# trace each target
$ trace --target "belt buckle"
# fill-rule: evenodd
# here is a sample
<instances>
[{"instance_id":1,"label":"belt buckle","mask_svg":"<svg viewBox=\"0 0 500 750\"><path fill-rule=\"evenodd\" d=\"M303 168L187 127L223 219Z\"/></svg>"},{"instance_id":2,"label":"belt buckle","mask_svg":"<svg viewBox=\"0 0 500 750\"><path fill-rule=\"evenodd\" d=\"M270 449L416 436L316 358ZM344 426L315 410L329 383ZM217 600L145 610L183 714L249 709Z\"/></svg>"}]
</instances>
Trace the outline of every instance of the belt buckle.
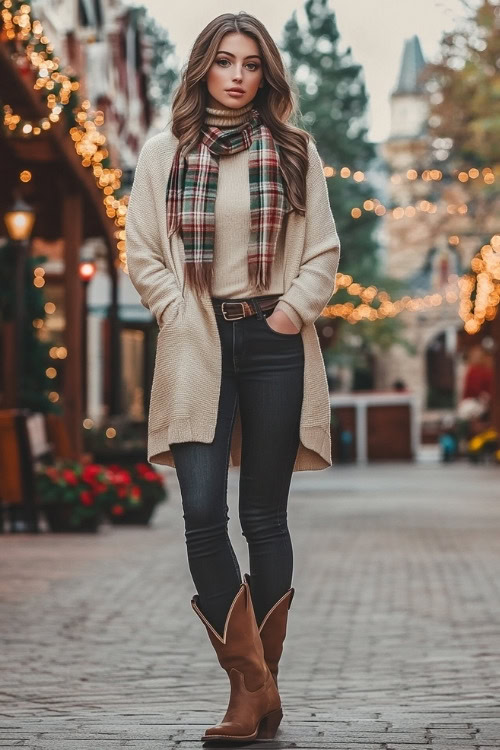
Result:
<instances>
[{"instance_id":1,"label":"belt buckle","mask_svg":"<svg viewBox=\"0 0 500 750\"><path fill-rule=\"evenodd\" d=\"M243 314L238 316L230 317L226 317L226 312L223 306L229 303L225 302L222 302L224 303L221 303L221 308L222 314L225 320L236 320L244 318L246 316ZM230 302L229 304L236 304L240 304L241 306L242 313L244 313L244 303L242 302L238 302L234 301L236 302Z\"/></svg>"}]
</instances>

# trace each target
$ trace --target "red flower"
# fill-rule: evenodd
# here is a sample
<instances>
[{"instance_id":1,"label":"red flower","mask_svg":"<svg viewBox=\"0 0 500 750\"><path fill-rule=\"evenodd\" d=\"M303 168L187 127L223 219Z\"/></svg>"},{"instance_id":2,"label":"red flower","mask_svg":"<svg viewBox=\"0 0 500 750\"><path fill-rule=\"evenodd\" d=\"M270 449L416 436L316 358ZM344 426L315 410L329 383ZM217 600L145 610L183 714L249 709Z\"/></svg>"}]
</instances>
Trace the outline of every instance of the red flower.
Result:
<instances>
[{"instance_id":1,"label":"red flower","mask_svg":"<svg viewBox=\"0 0 500 750\"><path fill-rule=\"evenodd\" d=\"M84 481L91 484L96 481L97 477L101 472L101 467L96 464L89 464L85 466L85 467L82 473L82 477Z\"/></svg>"},{"instance_id":2,"label":"red flower","mask_svg":"<svg viewBox=\"0 0 500 750\"><path fill-rule=\"evenodd\" d=\"M62 477L67 483L68 484L75 486L78 484L78 478L75 472L71 469L63 469L62 472Z\"/></svg>"},{"instance_id":3,"label":"red flower","mask_svg":"<svg viewBox=\"0 0 500 750\"><path fill-rule=\"evenodd\" d=\"M126 498L128 494L128 490L127 487L123 486L119 486L121 487L118 487L117 492L119 498Z\"/></svg>"},{"instance_id":4,"label":"red flower","mask_svg":"<svg viewBox=\"0 0 500 750\"><path fill-rule=\"evenodd\" d=\"M137 485L133 485L130 491L130 495L132 500L137 501L141 499L141 490L139 486Z\"/></svg>"},{"instance_id":5,"label":"red flower","mask_svg":"<svg viewBox=\"0 0 500 750\"><path fill-rule=\"evenodd\" d=\"M117 504L112 507L111 512L115 515L122 515L124 512L124 510L122 506Z\"/></svg>"},{"instance_id":6,"label":"red flower","mask_svg":"<svg viewBox=\"0 0 500 750\"><path fill-rule=\"evenodd\" d=\"M156 473L152 471L147 471L149 472L145 472L143 476L146 481L157 481L159 477Z\"/></svg>"},{"instance_id":7,"label":"red flower","mask_svg":"<svg viewBox=\"0 0 500 750\"><path fill-rule=\"evenodd\" d=\"M130 472L124 470L117 467L117 470L112 469L111 475L111 479L112 483L117 484L131 484L131 477Z\"/></svg>"},{"instance_id":8,"label":"red flower","mask_svg":"<svg viewBox=\"0 0 500 750\"><path fill-rule=\"evenodd\" d=\"M80 499L83 505L89 506L94 504L94 500L91 492L87 490L82 490L80 493Z\"/></svg>"}]
</instances>

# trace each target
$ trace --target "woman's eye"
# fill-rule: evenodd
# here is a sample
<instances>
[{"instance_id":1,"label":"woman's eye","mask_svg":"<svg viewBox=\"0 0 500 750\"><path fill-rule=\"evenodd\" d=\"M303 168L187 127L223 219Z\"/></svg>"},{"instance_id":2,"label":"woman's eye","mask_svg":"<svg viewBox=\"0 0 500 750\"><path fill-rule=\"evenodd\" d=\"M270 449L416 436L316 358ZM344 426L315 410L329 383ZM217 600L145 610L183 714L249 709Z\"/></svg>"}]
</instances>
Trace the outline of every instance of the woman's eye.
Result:
<instances>
[{"instance_id":1,"label":"woman's eye","mask_svg":"<svg viewBox=\"0 0 500 750\"><path fill-rule=\"evenodd\" d=\"M229 66L230 62L230 61L224 58L216 59L216 63L222 67L227 67L226 62ZM251 72L255 72L259 68L258 64L252 62L247 64L247 66Z\"/></svg>"}]
</instances>

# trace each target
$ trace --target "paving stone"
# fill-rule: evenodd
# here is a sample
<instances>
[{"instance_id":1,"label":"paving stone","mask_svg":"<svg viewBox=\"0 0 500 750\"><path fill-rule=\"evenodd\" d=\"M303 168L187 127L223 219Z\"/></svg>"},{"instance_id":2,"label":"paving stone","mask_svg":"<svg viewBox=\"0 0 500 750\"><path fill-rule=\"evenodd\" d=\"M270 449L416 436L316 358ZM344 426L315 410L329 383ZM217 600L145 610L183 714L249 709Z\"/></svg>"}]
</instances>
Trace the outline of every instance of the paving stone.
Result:
<instances>
[{"instance_id":1,"label":"paving stone","mask_svg":"<svg viewBox=\"0 0 500 750\"><path fill-rule=\"evenodd\" d=\"M500 501L498 497L499 468L465 465L375 464L364 467L337 467L321 472L302 472L293 476L288 516L294 547L294 596L279 676L285 718L275 739L248 747L360 750L500 750ZM217 747L199 742L204 729L222 719L229 693L227 677L220 668L204 628L191 609L190 600L194 590L187 564L180 497L175 470L165 469L171 497L155 517L151 529L104 526L97 535L2 535L0 543L0 641L3 647L0 680L0 747L25 747L36 750L95 750ZM237 514L238 471L229 471L230 534L243 572L248 572L248 557Z\"/></svg>"}]
</instances>

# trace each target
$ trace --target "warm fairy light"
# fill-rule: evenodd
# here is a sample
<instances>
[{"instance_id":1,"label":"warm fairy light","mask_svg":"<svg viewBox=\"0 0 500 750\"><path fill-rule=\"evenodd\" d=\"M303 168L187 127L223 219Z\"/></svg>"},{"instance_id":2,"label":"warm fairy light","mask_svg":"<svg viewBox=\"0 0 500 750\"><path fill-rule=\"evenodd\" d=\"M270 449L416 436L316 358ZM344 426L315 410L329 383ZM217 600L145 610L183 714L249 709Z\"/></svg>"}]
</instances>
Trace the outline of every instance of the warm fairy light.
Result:
<instances>
[{"instance_id":1,"label":"warm fairy light","mask_svg":"<svg viewBox=\"0 0 500 750\"><path fill-rule=\"evenodd\" d=\"M54 313L56 309L56 305L52 302L48 302L44 304L44 309L47 314L52 314Z\"/></svg>"},{"instance_id":2,"label":"warm fairy light","mask_svg":"<svg viewBox=\"0 0 500 750\"><path fill-rule=\"evenodd\" d=\"M56 392L50 392L48 395L49 400L53 403L55 403L60 400L58 399L60 398L58 393Z\"/></svg>"},{"instance_id":3,"label":"warm fairy light","mask_svg":"<svg viewBox=\"0 0 500 750\"><path fill-rule=\"evenodd\" d=\"M83 427L88 430L92 429L94 425L94 421L92 419L88 418L87 418L83 420Z\"/></svg>"},{"instance_id":4,"label":"warm fairy light","mask_svg":"<svg viewBox=\"0 0 500 750\"><path fill-rule=\"evenodd\" d=\"M500 235L495 235L474 258L470 273L454 280L456 290L450 287L444 291L444 295L427 295L421 299L405 296L400 300L392 301L387 293L372 287L365 288L355 283L349 275L337 274L337 287L347 288L350 294L360 297L362 303L355 307L352 302L326 307L323 313L332 317L342 316L351 323L397 315L404 310L417 311L444 303L459 303L459 313L464 321L464 329L471 334L477 332L484 320L494 317L500 298ZM39 21L31 18L31 6L26 3L16 7L17 11L11 12L13 0L2 0L2 32L7 40L16 40L23 45L27 60L35 71L34 90L44 90L48 115L34 122L28 121L13 111L8 104L3 105L3 124L7 135L16 133L25 138L38 137L60 120L65 108L70 106L70 96L80 90L80 83L61 71L59 57L50 58L54 50ZM126 273L125 226L129 196L114 197L121 186L122 170L104 167L102 163L109 155L106 145L106 136L98 131L104 123L104 113L100 110L93 110L90 100L84 98L74 110L76 123L69 132L83 167L91 169L98 186L102 191L106 215L113 220L118 230L114 233L121 266ZM438 205L427 200L421 200L415 205L386 207L376 199L363 202L363 210L396 220L415 217L419 211L434 214L438 211ZM481 178L486 186L495 183L495 175L490 167L471 167L453 170L445 176L463 183ZM444 175L441 170L407 168L405 172L390 174L390 182L399 186L404 180L429 182L442 180ZM365 180L364 172L344 166L339 168L328 165L323 168L325 178L352 178L356 183ZM466 204L450 204L444 207L449 214L465 215L469 209ZM33 284L38 287L44 287L44 270L39 268L34 271ZM65 358L67 354L65 347L52 347L49 354L53 358ZM362 208L352 207L351 218L359 218L362 214ZM20 174L20 181L28 181L33 178L27 169ZM459 245L459 236L453 235L448 238L449 245ZM47 377L56 377L56 368L47 368ZM107 428L106 436L116 437L115 428ZM60 395L53 391L49 396L50 400L57 401ZM377 309L369 305L375 299L381 303ZM45 311L50 314L52 303L46 303ZM470 301L475 289L475 300Z\"/></svg>"},{"instance_id":5,"label":"warm fairy light","mask_svg":"<svg viewBox=\"0 0 500 750\"><path fill-rule=\"evenodd\" d=\"M124 226L128 200L128 195L115 200L114 194L121 186L122 170L112 168L104 168L101 163L109 154L105 146L107 137L97 130L104 124L104 113L100 110L92 111L89 99L82 100L77 108L73 108L70 97L81 88L79 82L60 70L60 61L58 57L48 58L53 52L53 48L48 38L44 35L42 24L36 19L31 19L31 7L27 4L20 6L14 15L9 11L12 7L11 0L3 0L2 20L4 32L8 39L16 39L23 44L27 60L35 72L34 90L44 90L47 107L50 111L48 115L32 122L26 120L12 110L8 103L3 106L3 127L10 133L18 133L24 137L38 136L50 129L53 123L58 123L65 107L72 107L78 125L70 131L77 152L80 156L84 167L92 168L96 182L106 196L111 198L113 204L106 206L107 217L114 219L115 223L119 228ZM119 249L119 261L126 271L125 243Z\"/></svg>"},{"instance_id":6,"label":"warm fairy light","mask_svg":"<svg viewBox=\"0 0 500 750\"><path fill-rule=\"evenodd\" d=\"M115 437L117 433L115 428L111 427L109 428L107 428L105 432L107 438L111 439Z\"/></svg>"},{"instance_id":7,"label":"warm fairy light","mask_svg":"<svg viewBox=\"0 0 500 750\"><path fill-rule=\"evenodd\" d=\"M57 375L57 370L53 367L48 367L45 372L46 376L50 379L54 379Z\"/></svg>"}]
</instances>

